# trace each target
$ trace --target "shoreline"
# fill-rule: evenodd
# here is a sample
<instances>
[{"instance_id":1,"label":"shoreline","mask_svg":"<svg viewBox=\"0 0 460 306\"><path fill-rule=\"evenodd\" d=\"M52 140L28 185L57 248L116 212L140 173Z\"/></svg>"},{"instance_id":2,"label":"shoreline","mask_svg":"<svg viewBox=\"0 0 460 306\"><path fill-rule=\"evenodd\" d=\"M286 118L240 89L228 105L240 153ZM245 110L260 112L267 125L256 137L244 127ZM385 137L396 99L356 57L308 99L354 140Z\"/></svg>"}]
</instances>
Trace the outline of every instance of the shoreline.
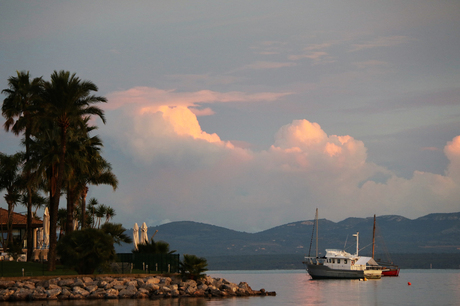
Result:
<instances>
[{"instance_id":1,"label":"shoreline","mask_svg":"<svg viewBox=\"0 0 460 306\"><path fill-rule=\"evenodd\" d=\"M0 301L25 301L58 300L101 299L151 299L189 297L197 297L214 298L246 296L276 296L276 291L269 292L264 289L254 290L244 281L237 284L230 282L225 279L208 276L198 281L192 280L182 281L179 275L162 275L140 274L135 276L131 275L66 276L18 277L0 278Z\"/></svg>"}]
</instances>

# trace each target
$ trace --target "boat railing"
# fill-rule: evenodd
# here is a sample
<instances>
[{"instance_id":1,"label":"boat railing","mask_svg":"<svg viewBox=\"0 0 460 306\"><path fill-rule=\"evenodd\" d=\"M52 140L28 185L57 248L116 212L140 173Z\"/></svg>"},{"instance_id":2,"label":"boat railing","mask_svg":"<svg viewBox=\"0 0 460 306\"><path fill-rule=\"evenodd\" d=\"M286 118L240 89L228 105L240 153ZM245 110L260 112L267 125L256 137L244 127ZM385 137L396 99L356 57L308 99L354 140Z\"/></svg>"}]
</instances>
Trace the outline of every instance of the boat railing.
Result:
<instances>
[{"instance_id":1,"label":"boat railing","mask_svg":"<svg viewBox=\"0 0 460 306\"><path fill-rule=\"evenodd\" d=\"M318 265L322 265L326 262L326 258L322 257L323 258L315 257L305 257L305 261L304 262L305 264Z\"/></svg>"}]
</instances>

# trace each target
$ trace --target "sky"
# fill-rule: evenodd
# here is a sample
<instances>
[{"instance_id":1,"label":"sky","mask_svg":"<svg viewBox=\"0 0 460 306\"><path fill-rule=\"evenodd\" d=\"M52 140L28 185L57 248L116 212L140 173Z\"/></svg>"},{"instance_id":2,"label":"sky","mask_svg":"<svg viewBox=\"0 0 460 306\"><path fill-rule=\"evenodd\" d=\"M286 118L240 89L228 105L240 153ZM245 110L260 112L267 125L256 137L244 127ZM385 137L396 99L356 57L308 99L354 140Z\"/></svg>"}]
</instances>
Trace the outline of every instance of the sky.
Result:
<instances>
[{"instance_id":1,"label":"sky","mask_svg":"<svg viewBox=\"0 0 460 306\"><path fill-rule=\"evenodd\" d=\"M94 120L104 144L103 156L110 162L119 181L117 191L105 186L90 186L89 196L116 209L115 221L131 229L135 223L153 226L173 221L196 221L248 232L256 232L287 223L314 218L316 207L321 218L337 221L350 217L370 217L374 215L401 215L412 219L431 213L460 212L460 4L459 0L293 1L202 1L10 1L0 0L0 89L8 88L7 78L23 70L49 81L52 71L67 70L99 87L97 94L106 97L109 102L100 106L105 112L107 124ZM0 152L11 154L21 149L20 138L1 129L0 134ZM2 195L0 206L7 207Z\"/></svg>"}]
</instances>

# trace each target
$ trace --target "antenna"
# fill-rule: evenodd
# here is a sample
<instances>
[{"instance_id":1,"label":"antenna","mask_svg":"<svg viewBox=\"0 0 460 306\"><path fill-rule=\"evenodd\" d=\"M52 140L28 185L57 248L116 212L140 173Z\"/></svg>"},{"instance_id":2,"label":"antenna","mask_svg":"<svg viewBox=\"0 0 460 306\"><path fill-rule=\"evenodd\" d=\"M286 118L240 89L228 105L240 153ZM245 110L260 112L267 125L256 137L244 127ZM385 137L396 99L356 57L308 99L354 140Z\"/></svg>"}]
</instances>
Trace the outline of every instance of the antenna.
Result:
<instances>
[{"instance_id":1,"label":"antenna","mask_svg":"<svg viewBox=\"0 0 460 306\"><path fill-rule=\"evenodd\" d=\"M345 251L346 247L346 246L348 238L348 233L345 241L344 248L343 248Z\"/></svg>"}]
</instances>

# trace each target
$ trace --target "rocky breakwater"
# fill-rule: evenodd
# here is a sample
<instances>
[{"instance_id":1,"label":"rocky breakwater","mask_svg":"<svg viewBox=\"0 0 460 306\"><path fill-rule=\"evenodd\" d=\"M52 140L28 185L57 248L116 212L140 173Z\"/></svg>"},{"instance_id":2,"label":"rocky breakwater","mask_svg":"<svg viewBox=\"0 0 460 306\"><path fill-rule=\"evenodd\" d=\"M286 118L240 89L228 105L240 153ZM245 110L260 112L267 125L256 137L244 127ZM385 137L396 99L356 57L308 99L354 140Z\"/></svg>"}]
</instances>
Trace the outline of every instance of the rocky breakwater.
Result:
<instances>
[{"instance_id":1,"label":"rocky breakwater","mask_svg":"<svg viewBox=\"0 0 460 306\"><path fill-rule=\"evenodd\" d=\"M190 297L214 297L247 296L276 295L276 292L268 292L263 289L254 290L245 282L233 283L221 278L213 278L209 276L197 281L191 280L183 281L177 277L152 276L138 277L113 277L107 276L89 277L39 279L0 280L0 301L52 300L79 299L123 299L127 298L140 299L146 299Z\"/></svg>"}]
</instances>

